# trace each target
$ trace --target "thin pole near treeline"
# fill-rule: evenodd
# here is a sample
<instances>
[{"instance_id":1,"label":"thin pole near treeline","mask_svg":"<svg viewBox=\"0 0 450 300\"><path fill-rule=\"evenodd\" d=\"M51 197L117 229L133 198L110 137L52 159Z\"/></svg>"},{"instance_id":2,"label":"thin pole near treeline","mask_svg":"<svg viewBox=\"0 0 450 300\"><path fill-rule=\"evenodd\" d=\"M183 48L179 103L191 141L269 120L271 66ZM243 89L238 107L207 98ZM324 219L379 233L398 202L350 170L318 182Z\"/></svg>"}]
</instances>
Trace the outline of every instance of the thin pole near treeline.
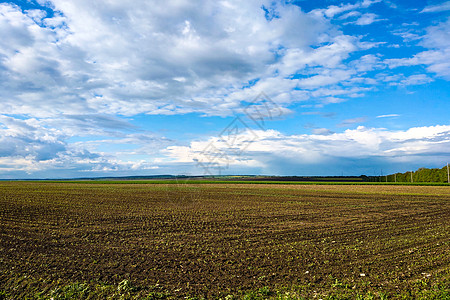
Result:
<instances>
[{"instance_id":1,"label":"thin pole near treeline","mask_svg":"<svg viewBox=\"0 0 450 300\"><path fill-rule=\"evenodd\" d=\"M411 184L413 181L413 171L411 171Z\"/></svg>"},{"instance_id":2,"label":"thin pole near treeline","mask_svg":"<svg viewBox=\"0 0 450 300\"><path fill-rule=\"evenodd\" d=\"M447 161L447 167L448 179L448 183L450 183L450 173L449 168L449 164Z\"/></svg>"}]
</instances>

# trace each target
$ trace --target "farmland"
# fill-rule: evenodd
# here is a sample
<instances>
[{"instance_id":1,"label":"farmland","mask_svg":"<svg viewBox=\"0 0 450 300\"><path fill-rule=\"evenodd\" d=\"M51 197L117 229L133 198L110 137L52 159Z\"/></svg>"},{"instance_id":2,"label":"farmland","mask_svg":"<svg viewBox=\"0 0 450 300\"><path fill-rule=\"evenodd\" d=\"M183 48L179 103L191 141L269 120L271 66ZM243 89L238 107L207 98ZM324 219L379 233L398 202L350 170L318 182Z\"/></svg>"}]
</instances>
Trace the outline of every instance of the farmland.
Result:
<instances>
[{"instance_id":1,"label":"farmland","mask_svg":"<svg viewBox=\"0 0 450 300\"><path fill-rule=\"evenodd\" d=\"M267 298L290 299L402 299L406 298L443 299L449 297L450 273L450 186L352 185L209 184L154 184L43 182L0 182L0 299L37 298L52 299L78 298L145 299L182 298L263 299Z\"/></svg>"}]
</instances>

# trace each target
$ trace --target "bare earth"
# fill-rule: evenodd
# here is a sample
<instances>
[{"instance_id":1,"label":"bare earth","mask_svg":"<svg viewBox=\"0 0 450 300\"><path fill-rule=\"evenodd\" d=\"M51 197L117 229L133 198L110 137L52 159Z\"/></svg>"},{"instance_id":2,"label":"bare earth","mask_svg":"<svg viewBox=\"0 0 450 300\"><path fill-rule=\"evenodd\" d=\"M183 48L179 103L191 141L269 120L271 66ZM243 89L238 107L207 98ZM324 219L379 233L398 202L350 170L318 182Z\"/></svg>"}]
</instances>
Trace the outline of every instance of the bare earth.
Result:
<instances>
[{"instance_id":1,"label":"bare earth","mask_svg":"<svg viewBox=\"0 0 450 300\"><path fill-rule=\"evenodd\" d=\"M234 184L91 184L28 182L1 182L0 187L0 297L19 298L36 295L48 298L59 287L84 282L95 296L101 286L114 297L120 297L116 288L107 290L126 279L136 287L129 290L128 296L145 297L156 294L176 298L189 295L211 298L251 293L276 296L275 291L308 298L318 297L372 295L394 298L409 295L414 298L429 293L446 293L450 284L450 186L290 185Z\"/></svg>"}]
</instances>

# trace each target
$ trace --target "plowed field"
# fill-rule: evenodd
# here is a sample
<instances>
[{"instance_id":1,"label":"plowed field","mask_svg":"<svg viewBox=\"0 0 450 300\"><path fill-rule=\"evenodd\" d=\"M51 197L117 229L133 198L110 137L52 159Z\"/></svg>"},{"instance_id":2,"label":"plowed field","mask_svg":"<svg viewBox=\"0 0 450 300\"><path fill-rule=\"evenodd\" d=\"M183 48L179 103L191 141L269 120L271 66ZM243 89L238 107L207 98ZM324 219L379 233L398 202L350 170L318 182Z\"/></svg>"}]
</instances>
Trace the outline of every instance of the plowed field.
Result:
<instances>
[{"instance_id":1,"label":"plowed field","mask_svg":"<svg viewBox=\"0 0 450 300\"><path fill-rule=\"evenodd\" d=\"M354 299L377 299L449 297L450 269L450 187L414 186L327 186L226 184L112 184L25 182L2 182L0 186L0 299L41 298L171 298L191 297L220 298L262 298L299 299L305 298Z\"/></svg>"}]
</instances>

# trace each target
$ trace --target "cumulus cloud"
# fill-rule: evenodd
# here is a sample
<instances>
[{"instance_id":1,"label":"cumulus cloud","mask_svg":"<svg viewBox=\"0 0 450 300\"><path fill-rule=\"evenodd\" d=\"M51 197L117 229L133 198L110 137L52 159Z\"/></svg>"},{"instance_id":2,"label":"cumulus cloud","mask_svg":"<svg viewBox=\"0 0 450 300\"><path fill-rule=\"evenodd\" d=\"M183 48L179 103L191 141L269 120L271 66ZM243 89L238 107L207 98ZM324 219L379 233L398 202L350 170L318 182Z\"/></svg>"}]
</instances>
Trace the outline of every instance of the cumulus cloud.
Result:
<instances>
[{"instance_id":1,"label":"cumulus cloud","mask_svg":"<svg viewBox=\"0 0 450 300\"><path fill-rule=\"evenodd\" d=\"M407 77L400 82L399 85L420 85L429 83L433 81L433 79L424 74L419 74L415 75L412 75Z\"/></svg>"},{"instance_id":2,"label":"cumulus cloud","mask_svg":"<svg viewBox=\"0 0 450 300\"><path fill-rule=\"evenodd\" d=\"M286 106L310 98L309 94L299 95L295 88L335 85L348 79L353 70L336 70L351 53L377 46L344 34L332 25L327 18L346 11L366 8L378 1L363 1L353 5L330 6L320 15L317 10L305 14L299 6L266 0L241 2L231 1L203 1L199 11L197 3L182 1L151 2L135 1L132 6L122 1L109 1L104 5L85 0L75 2L57 0L42 3L51 7L55 14L50 18L44 10L35 9L24 11L12 4L0 4L0 32L3 38L0 47L0 85L4 93L0 106L2 113L22 113L40 117L46 117L63 113L73 115L84 113L120 114L130 116L142 113L151 114L178 114L198 112L210 115L229 115L244 101L263 91ZM305 68L322 67L312 80L298 80L292 77ZM276 18L267 18L265 10L268 6ZM339 79L342 72L349 74ZM256 79L257 84L249 86Z\"/></svg>"},{"instance_id":3,"label":"cumulus cloud","mask_svg":"<svg viewBox=\"0 0 450 300\"><path fill-rule=\"evenodd\" d=\"M349 20L362 27L382 19L367 10L380 0L367 0L330 6L308 12L290 2L262 0L239 1L235 0L221 1L203 0L199 2L172 0L163 2L138 0L131 4L120 0L39 1L30 1L35 9L26 9L10 3L0 3L0 132L0 175L15 171L36 172L47 170L72 170L74 175L80 172L124 172L131 170L162 170L171 164L160 152L179 148L181 143L130 124L131 118L137 115L181 115L193 113L203 116L229 116L243 111L241 103L250 101L261 92L267 93L276 104L281 116L291 115L297 102L307 102L311 107L320 108L363 96L381 84L414 85L432 82L434 73L449 79L448 20L428 28L425 36L412 32L411 40L428 49L407 58L383 59L376 48L386 46L384 41L377 41L366 36L350 35L342 28ZM386 67L425 65L430 74L392 75ZM241 165L260 167L266 164L262 158L240 160ZM314 128L312 136L333 137L335 133L324 128ZM426 7L423 12L443 10L446 5ZM342 122L343 127L365 121L356 119ZM272 144L261 144L264 153ZM279 133L270 132L283 138L291 139ZM259 132L263 137L269 133Z\"/></svg>"},{"instance_id":4,"label":"cumulus cloud","mask_svg":"<svg viewBox=\"0 0 450 300\"><path fill-rule=\"evenodd\" d=\"M353 11L349 12L339 17L340 20L343 20L354 17L358 17L362 14L360 12L356 11Z\"/></svg>"},{"instance_id":5,"label":"cumulus cloud","mask_svg":"<svg viewBox=\"0 0 450 300\"><path fill-rule=\"evenodd\" d=\"M314 128L312 131L313 134L316 135L329 135L335 133L329 129L325 128Z\"/></svg>"},{"instance_id":6,"label":"cumulus cloud","mask_svg":"<svg viewBox=\"0 0 450 300\"><path fill-rule=\"evenodd\" d=\"M106 172L123 172L152 170L159 167L148 157L172 143L168 140L155 134L132 132L136 129L124 121L107 116L81 116L73 115L58 119L38 119L34 118L22 119L4 115L0 115L0 176L13 175L24 177L33 174L44 174L50 170L63 177L95 174L100 175ZM94 135L110 136L110 138L83 141L82 136L90 137ZM116 151L121 148L128 149L130 145L136 145L129 150ZM72 137L81 141L72 141ZM135 159L136 155L142 159Z\"/></svg>"},{"instance_id":7,"label":"cumulus cloud","mask_svg":"<svg viewBox=\"0 0 450 300\"><path fill-rule=\"evenodd\" d=\"M3 112L8 113L20 104L23 112L47 115L63 112L73 114L83 110L114 114L132 115L140 113L159 114L183 113L197 111L218 115L228 113L243 100L224 96L237 91L250 80L265 73L266 66L275 63L278 49L305 49L317 43L317 39L329 26L326 22L303 13L298 6L276 4L274 8L278 17L267 20L261 5L271 6L267 1L248 1L244 4L231 1L204 1L200 11L197 4L181 1L152 2L138 1L130 5L121 1L110 1L104 5L98 5L90 1L79 1L75 2L54 0L51 4L56 15L49 19L43 11L35 10L22 12L20 8L7 4L0 4L0 32L4 38L1 46L2 64L0 69L3 79L2 86L7 94L1 106ZM38 104L36 99L43 96L50 100ZM292 28L309 28L293 32Z\"/></svg>"},{"instance_id":8,"label":"cumulus cloud","mask_svg":"<svg viewBox=\"0 0 450 300\"><path fill-rule=\"evenodd\" d=\"M369 128L362 126L339 133L334 133L325 129L319 129L311 135L285 135L275 130L244 132L236 137L236 141L249 141L235 144L235 147L243 151L238 152L230 147L221 137L212 137L208 140L200 142L193 142L188 146L168 147L166 152L174 161L195 163L201 160L205 165L212 162L211 169L220 166L224 169L233 169L238 166L245 166L272 173L277 168L277 164L281 167L295 166L299 171L308 167L304 166L312 165L325 174L331 169L328 163L338 161L345 162L340 167L345 168L357 163L365 164L366 159L374 160L379 159L386 164L401 163L411 163L419 156L424 160L436 162L449 155L450 143L450 126L417 127L402 131L391 131L381 128ZM249 142L252 135L259 137Z\"/></svg>"},{"instance_id":9,"label":"cumulus cloud","mask_svg":"<svg viewBox=\"0 0 450 300\"><path fill-rule=\"evenodd\" d=\"M370 13L365 13L356 20L355 23L357 25L361 25L361 26L365 25L369 25L375 22L380 21L382 20L380 19L378 19L376 14Z\"/></svg>"},{"instance_id":10,"label":"cumulus cloud","mask_svg":"<svg viewBox=\"0 0 450 300\"><path fill-rule=\"evenodd\" d=\"M322 15L327 17L328 18L333 18L338 15L342 14L342 13L350 11L350 12L341 17L344 19L353 16L358 13L357 9L362 9L367 8L376 3L381 2L381 0L365 0L363 1L359 1L354 4L349 4L331 5L329 6L325 9L316 9L311 12L312 14L317 15Z\"/></svg>"},{"instance_id":11,"label":"cumulus cloud","mask_svg":"<svg viewBox=\"0 0 450 300\"><path fill-rule=\"evenodd\" d=\"M184 1L171 1L160 3L137 1L132 5L119 1L109 1L107 5L98 5L86 0L76 2L55 0L41 3L49 6L54 12L51 18L44 10L35 9L24 11L12 4L0 4L0 31L3 37L0 47L0 85L4 93L0 106L2 113L14 113L18 111L37 117L47 117L63 113L73 115L87 113L118 114L130 116L142 113L153 115L198 112L208 115L230 115L238 108L241 101L248 100L263 91L286 106L315 97L310 93L297 90L352 84L371 67L368 61L351 65L342 63L356 52L379 46L380 43L362 42L361 38L345 35L330 23L328 19L346 12L349 17L359 14L358 10L365 9L380 1L360 1L354 4L335 5L305 13L297 5L261 0L248 1L244 4L233 1L203 1L201 10L197 9L198 5ZM361 25L378 20L374 14L364 12L356 22ZM277 17L267 18L267 10ZM297 73L305 74L306 78L298 78Z\"/></svg>"},{"instance_id":12,"label":"cumulus cloud","mask_svg":"<svg viewBox=\"0 0 450 300\"><path fill-rule=\"evenodd\" d=\"M442 22L435 26L431 26L427 28L427 32L421 39L420 45L429 49L425 51L420 52L409 58L404 58L388 59L384 61L392 68L403 66L426 65L428 71L435 73L446 79L450 79L450 42L448 38L448 33L450 29L450 19L445 20L447 21Z\"/></svg>"}]
</instances>

